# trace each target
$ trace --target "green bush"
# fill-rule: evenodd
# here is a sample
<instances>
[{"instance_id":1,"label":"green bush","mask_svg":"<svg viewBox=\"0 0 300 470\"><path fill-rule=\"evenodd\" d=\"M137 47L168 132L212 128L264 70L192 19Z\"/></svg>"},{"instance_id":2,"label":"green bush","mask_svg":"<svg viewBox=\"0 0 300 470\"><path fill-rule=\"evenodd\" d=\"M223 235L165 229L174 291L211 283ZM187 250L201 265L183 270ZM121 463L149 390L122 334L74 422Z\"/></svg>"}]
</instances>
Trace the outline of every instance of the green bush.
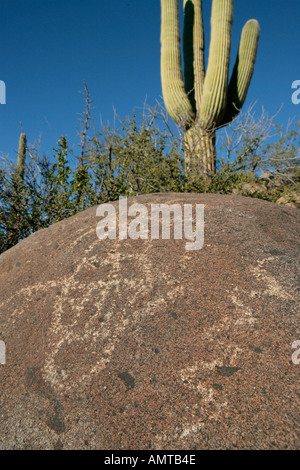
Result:
<instances>
[{"instance_id":1,"label":"green bush","mask_svg":"<svg viewBox=\"0 0 300 470\"><path fill-rule=\"evenodd\" d=\"M26 149L26 163L21 173L17 166L3 159L0 168L0 252L5 251L32 233L75 214L89 207L105 202L116 200L122 195L127 197L143 194L162 192L207 192L225 194L237 194L300 207L299 142L300 126L297 122L294 129L285 134L277 127L278 137L275 143L262 146L263 133L250 133L246 125L239 133L238 145L235 146L234 158L219 160L217 172L209 179L199 176L197 180L190 181L185 174L183 143L180 137L173 134L166 121L160 119L160 115L154 111L148 115L143 113L142 117L137 117L136 113L122 121L118 130L104 127L87 138L86 132L80 157L75 158L69 149L69 143L64 135L60 138L50 161L46 155L41 157L35 148ZM228 157L229 143L226 149ZM22 163L25 158L22 152Z\"/></svg>"}]
</instances>

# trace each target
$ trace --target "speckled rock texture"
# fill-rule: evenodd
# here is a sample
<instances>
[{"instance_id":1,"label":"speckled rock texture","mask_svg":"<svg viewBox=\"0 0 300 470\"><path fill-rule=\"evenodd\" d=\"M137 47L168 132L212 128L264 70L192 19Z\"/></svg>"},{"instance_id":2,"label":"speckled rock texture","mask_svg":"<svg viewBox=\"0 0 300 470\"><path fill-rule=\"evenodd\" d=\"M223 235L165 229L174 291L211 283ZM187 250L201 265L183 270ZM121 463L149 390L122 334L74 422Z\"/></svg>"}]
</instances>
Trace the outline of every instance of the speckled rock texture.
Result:
<instances>
[{"instance_id":1,"label":"speckled rock texture","mask_svg":"<svg viewBox=\"0 0 300 470\"><path fill-rule=\"evenodd\" d=\"M186 240L131 240L99 240L96 235L96 206L34 234L0 256L0 338L6 345L6 363L0 365L0 449L30 449L181 450L214 449L299 449L299 366L292 359L292 343L299 339L299 253L300 211L296 209L246 197L206 194L157 194L128 198L128 205L138 202L150 207L154 203L205 204L205 238L202 250L186 251Z\"/></svg>"}]
</instances>

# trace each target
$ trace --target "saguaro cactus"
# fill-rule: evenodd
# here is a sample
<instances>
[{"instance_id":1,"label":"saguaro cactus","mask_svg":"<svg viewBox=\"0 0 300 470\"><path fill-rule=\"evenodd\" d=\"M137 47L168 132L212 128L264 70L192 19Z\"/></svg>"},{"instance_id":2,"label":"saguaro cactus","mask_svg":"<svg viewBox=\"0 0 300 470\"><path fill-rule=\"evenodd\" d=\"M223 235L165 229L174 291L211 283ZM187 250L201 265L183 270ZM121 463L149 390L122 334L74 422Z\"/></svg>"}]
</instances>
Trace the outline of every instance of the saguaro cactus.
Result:
<instances>
[{"instance_id":1,"label":"saguaro cactus","mask_svg":"<svg viewBox=\"0 0 300 470\"><path fill-rule=\"evenodd\" d=\"M17 165L16 171L17 177L23 180L25 171L26 148L27 141L26 137L26 133L25 135L23 131L20 135L19 144L18 156Z\"/></svg>"},{"instance_id":2,"label":"saguaro cactus","mask_svg":"<svg viewBox=\"0 0 300 470\"><path fill-rule=\"evenodd\" d=\"M191 175L212 175L216 170L215 130L230 123L238 113L244 103L252 76L255 62L260 30L258 22L252 19L247 22L242 31L238 53L230 82L228 81L231 43L231 32L233 17L233 0L213 0L211 15L211 35L207 68L205 72L204 47L204 34L202 12L202 0L183 0L184 12L183 50L184 70L184 80L181 62L179 14L179 0L161 0L161 76L163 96L166 108L173 120L184 128L185 136L185 153L186 171Z\"/></svg>"},{"instance_id":3,"label":"saguaro cactus","mask_svg":"<svg viewBox=\"0 0 300 470\"><path fill-rule=\"evenodd\" d=\"M18 156L17 160L16 175L20 180L23 180L25 171L26 148L27 141L25 132L20 134L19 143Z\"/></svg>"}]
</instances>

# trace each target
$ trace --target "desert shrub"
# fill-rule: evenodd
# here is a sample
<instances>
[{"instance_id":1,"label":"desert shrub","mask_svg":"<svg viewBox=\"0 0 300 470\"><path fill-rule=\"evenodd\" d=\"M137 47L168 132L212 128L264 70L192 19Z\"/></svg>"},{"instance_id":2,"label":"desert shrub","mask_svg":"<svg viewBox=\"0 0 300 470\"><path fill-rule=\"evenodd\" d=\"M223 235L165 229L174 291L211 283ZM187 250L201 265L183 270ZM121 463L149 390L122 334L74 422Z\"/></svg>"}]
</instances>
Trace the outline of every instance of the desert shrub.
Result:
<instances>
[{"instance_id":1,"label":"desert shrub","mask_svg":"<svg viewBox=\"0 0 300 470\"><path fill-rule=\"evenodd\" d=\"M89 112L90 99L88 95L79 155L74 155L65 136L60 137L50 159L47 155L40 156L38 144L28 145L25 170L21 178L16 178L16 165L3 158L0 165L0 252L5 251L32 233L99 203L117 200L121 195L126 196L162 192L207 192L248 196L299 207L300 178L299 169L300 123L295 124L285 132L263 113L259 119L255 119L253 112L241 116L223 136L224 141L220 148L216 174L209 179L200 176L192 181L185 175L185 168L182 136L173 131L159 107L145 111L139 117L135 111L132 116L119 121L119 127L102 126L101 130L96 130L89 125L91 120Z\"/></svg>"}]
</instances>

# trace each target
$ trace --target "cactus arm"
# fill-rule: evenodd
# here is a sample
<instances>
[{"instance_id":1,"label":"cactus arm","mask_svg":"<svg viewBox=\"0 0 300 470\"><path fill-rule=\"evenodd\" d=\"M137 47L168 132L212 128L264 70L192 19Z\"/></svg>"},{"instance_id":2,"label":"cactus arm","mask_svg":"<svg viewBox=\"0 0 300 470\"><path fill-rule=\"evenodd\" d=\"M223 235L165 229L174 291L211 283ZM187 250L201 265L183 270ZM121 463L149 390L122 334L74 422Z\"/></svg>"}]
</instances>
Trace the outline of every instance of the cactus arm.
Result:
<instances>
[{"instance_id":1,"label":"cactus arm","mask_svg":"<svg viewBox=\"0 0 300 470\"><path fill-rule=\"evenodd\" d=\"M26 140L26 136L25 132L20 134L19 143L18 154L16 172L17 177L23 180L25 171L26 148L27 138Z\"/></svg>"},{"instance_id":2,"label":"cactus arm","mask_svg":"<svg viewBox=\"0 0 300 470\"><path fill-rule=\"evenodd\" d=\"M194 112L193 107L186 93L183 80L181 63L180 40L179 15L179 0L161 0L161 77L163 98L165 103L166 108L172 119L177 123L186 123L194 119Z\"/></svg>"},{"instance_id":3,"label":"cactus arm","mask_svg":"<svg viewBox=\"0 0 300 470\"><path fill-rule=\"evenodd\" d=\"M246 97L253 73L256 57L260 32L259 24L255 18L247 21L242 31L238 53L228 90L228 95L227 108L224 116L219 125L224 126L231 122L237 115L241 109L245 101Z\"/></svg>"},{"instance_id":4,"label":"cactus arm","mask_svg":"<svg viewBox=\"0 0 300 470\"><path fill-rule=\"evenodd\" d=\"M201 127L206 129L215 127L217 122L220 121L226 110L228 83L229 67L231 43L231 31L233 19L233 0L213 0L212 4L211 21L211 37L209 51L209 58L206 76L204 82L203 93L199 115Z\"/></svg>"},{"instance_id":5,"label":"cactus arm","mask_svg":"<svg viewBox=\"0 0 300 470\"><path fill-rule=\"evenodd\" d=\"M161 0L162 21L161 26L161 73L163 96L166 108L172 119L184 129L184 143L186 170L186 174L193 178L201 174L209 177L216 172L216 146L215 133L216 129L228 124L238 113L244 103L253 72L259 37L259 26L257 20L249 20L243 28L237 59L229 85L229 67L231 43L231 33L233 18L233 0L212 0L211 21L211 37L210 41L208 65L205 74L204 47L204 35L202 9L202 0L183 0L184 14L183 52L184 66L184 83L181 64L179 18L179 0Z\"/></svg>"},{"instance_id":6,"label":"cactus arm","mask_svg":"<svg viewBox=\"0 0 300 470\"><path fill-rule=\"evenodd\" d=\"M195 110L199 110L200 108L205 74L204 51L204 34L202 10L202 0L183 0L184 12L184 22L183 43L184 65L185 88L187 93L191 95L190 99Z\"/></svg>"}]
</instances>

